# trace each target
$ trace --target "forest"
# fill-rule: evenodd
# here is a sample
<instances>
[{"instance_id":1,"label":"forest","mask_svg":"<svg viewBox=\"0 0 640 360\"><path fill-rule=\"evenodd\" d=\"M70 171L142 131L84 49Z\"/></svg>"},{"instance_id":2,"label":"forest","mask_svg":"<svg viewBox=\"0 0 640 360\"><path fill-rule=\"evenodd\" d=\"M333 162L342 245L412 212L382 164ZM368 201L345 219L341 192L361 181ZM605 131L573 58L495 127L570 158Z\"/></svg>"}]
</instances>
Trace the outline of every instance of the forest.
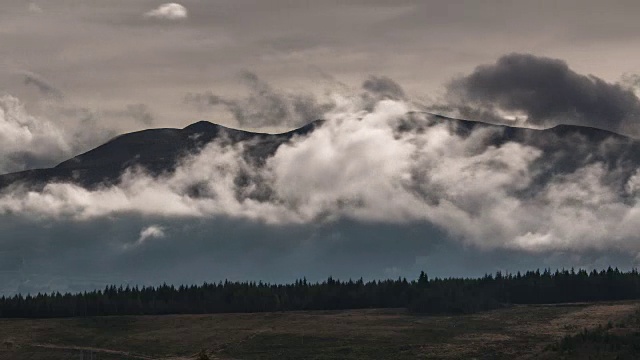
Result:
<instances>
[{"instance_id":1,"label":"forest","mask_svg":"<svg viewBox=\"0 0 640 360\"><path fill-rule=\"evenodd\" d=\"M228 281L187 286L162 285L158 286L107 286L104 290L76 293L53 293L4 296L0 298L0 318L38 318L90 316L233 313L315 310L329 310L379 308L405 308L414 313L437 314L456 314L477 312L517 304L542 304L640 299L640 275L636 268L626 272L610 268L605 270L538 270L512 274L499 272L476 278L430 278L422 271L416 280L409 281L405 278L369 281L357 280L340 281L331 277L321 282L308 282L305 278L290 284L271 284L260 282L234 282Z\"/></svg>"}]
</instances>

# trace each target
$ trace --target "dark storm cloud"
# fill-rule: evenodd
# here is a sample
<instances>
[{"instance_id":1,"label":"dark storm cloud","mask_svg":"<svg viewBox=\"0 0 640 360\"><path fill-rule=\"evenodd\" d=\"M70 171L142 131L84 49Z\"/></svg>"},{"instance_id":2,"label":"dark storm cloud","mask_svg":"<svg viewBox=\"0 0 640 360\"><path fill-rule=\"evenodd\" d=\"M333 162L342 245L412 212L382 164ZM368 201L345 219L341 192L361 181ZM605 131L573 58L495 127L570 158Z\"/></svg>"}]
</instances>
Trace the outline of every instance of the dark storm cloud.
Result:
<instances>
[{"instance_id":1,"label":"dark storm cloud","mask_svg":"<svg viewBox=\"0 0 640 360\"><path fill-rule=\"evenodd\" d=\"M527 123L539 126L546 126L564 123L589 126L618 131L632 126L636 128L640 117L640 101L632 91L618 84L609 83L593 75L582 75L570 69L566 62L562 60L525 54L512 53L499 58L495 64L478 66L470 75L454 80L449 86L449 93L460 104L474 106L481 109L499 110L522 113L527 117Z\"/></svg>"}]
</instances>

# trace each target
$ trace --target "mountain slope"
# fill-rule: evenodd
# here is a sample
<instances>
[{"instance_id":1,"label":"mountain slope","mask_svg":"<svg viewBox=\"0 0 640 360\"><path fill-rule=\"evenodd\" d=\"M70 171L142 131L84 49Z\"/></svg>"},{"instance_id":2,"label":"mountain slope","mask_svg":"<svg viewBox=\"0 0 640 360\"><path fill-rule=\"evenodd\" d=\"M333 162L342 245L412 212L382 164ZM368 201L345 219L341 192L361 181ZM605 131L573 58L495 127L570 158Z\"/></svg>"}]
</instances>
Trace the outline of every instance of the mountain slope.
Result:
<instances>
[{"instance_id":1,"label":"mountain slope","mask_svg":"<svg viewBox=\"0 0 640 360\"><path fill-rule=\"evenodd\" d=\"M247 156L253 161L260 162L275 152L278 146L295 136L309 133L322 124L322 121L316 121L298 129L284 133L277 134L255 133L229 128L201 120L182 129L165 128L144 130L121 135L96 148L65 161L52 168L37 169L8 174L0 175L0 188L4 188L12 184L19 183L31 186L40 186L52 181L73 182L89 188L117 181L124 170L133 166L142 166L154 175L173 170L181 157L196 152L210 142L217 139L227 144L245 143Z\"/></svg>"}]
</instances>

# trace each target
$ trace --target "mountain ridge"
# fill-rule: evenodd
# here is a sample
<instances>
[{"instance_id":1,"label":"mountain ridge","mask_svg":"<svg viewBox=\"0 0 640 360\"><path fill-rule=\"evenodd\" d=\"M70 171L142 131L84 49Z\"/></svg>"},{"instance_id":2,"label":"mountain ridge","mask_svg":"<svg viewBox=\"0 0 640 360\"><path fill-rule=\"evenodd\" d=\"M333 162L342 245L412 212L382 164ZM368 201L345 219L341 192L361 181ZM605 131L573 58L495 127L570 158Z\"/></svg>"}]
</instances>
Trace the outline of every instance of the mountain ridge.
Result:
<instances>
[{"instance_id":1,"label":"mountain ridge","mask_svg":"<svg viewBox=\"0 0 640 360\"><path fill-rule=\"evenodd\" d=\"M285 132L273 134L241 130L202 120L182 128L162 128L146 129L119 135L96 147L62 162L50 168L32 169L0 175L0 190L18 182L35 186L55 181L73 182L89 188L99 185L115 183L125 169L137 165L143 167L153 175L173 170L179 158L197 151L215 139L231 144L249 140L253 140L247 147L247 152L253 161L261 162L283 143L297 135L305 135L322 124L324 120L315 120L302 127Z\"/></svg>"},{"instance_id":2,"label":"mountain ridge","mask_svg":"<svg viewBox=\"0 0 640 360\"><path fill-rule=\"evenodd\" d=\"M202 120L181 128L167 128L147 129L119 135L99 146L62 162L50 168L34 169L0 175L0 189L16 184L39 187L51 182L71 182L89 188L116 183L126 168L141 166L154 176L174 170L180 158L195 153L215 139L226 145L245 142L245 159L260 165L282 145L295 136L306 136L322 125L324 120L313 121L302 127L285 132L274 134L241 130ZM563 171L569 171L590 161L601 161L609 164L622 163L636 166L640 164L640 141L611 131L574 125L560 125L546 129L531 129L459 119L426 112L409 112L407 120L402 122L397 131L410 131L444 121L450 126L450 130L463 138L478 128L497 128L501 130L491 137L485 145L500 146L506 142L513 141L542 149L545 155L554 157ZM604 151L595 151L605 139L615 139L618 146ZM582 151L570 151L579 143ZM422 118L415 118L419 113Z\"/></svg>"}]
</instances>

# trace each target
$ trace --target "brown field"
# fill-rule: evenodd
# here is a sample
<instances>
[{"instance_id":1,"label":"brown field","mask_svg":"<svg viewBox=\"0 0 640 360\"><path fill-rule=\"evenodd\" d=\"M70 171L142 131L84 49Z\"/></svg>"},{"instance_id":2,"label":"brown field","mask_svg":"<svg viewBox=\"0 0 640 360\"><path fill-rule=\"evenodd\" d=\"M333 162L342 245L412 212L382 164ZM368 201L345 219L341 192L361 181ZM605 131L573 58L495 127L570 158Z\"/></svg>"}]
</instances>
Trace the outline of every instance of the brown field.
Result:
<instances>
[{"instance_id":1,"label":"brown field","mask_svg":"<svg viewBox=\"0 0 640 360\"><path fill-rule=\"evenodd\" d=\"M211 359L360 359L364 358L389 359L538 359L546 346L567 335L613 321L618 321L632 314L640 305L636 302L613 303L518 306L473 315L455 316L420 316L408 314L403 310L367 310L240 314L146 316L101 317L62 319L0 319L0 359L197 359L200 351Z\"/></svg>"}]
</instances>

